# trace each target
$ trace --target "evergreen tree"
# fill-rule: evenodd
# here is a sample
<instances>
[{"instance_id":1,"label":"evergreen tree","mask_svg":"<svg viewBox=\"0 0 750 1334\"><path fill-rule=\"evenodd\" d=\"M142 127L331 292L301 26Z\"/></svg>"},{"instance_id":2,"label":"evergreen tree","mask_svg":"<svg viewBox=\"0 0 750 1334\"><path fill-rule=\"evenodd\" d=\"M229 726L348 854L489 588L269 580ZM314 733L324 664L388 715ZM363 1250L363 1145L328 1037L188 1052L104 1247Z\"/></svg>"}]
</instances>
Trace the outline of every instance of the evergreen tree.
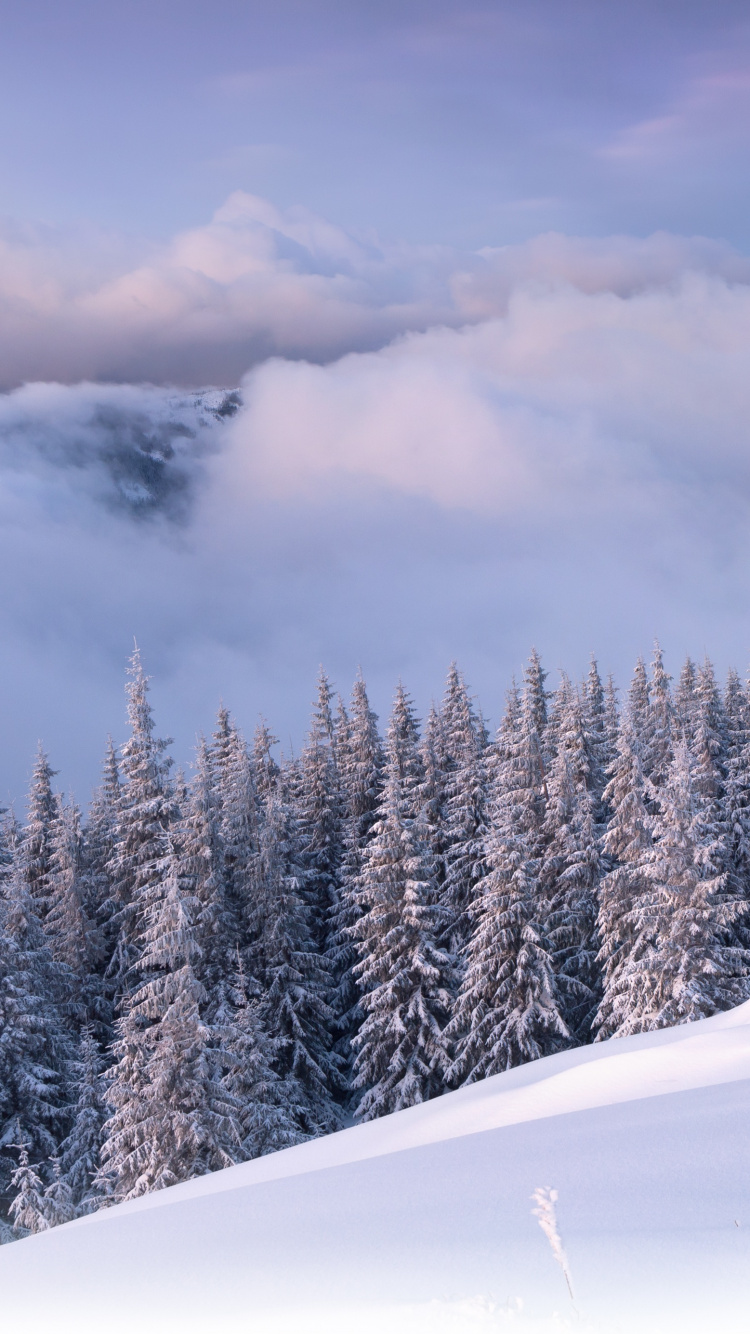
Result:
<instances>
[{"instance_id":1,"label":"evergreen tree","mask_svg":"<svg viewBox=\"0 0 750 1334\"><path fill-rule=\"evenodd\" d=\"M607 727L605 692L601 681L596 660L592 654L588 676L582 686L580 697L583 733L585 737L589 760L589 771L587 786L592 797L597 821L603 819L602 800L608 766L612 758Z\"/></svg>"},{"instance_id":2,"label":"evergreen tree","mask_svg":"<svg viewBox=\"0 0 750 1334\"><path fill-rule=\"evenodd\" d=\"M24 845L17 845L4 899L0 901L0 1150L24 1142L40 1162L53 1155L66 1126L66 1076L72 1052L70 1037L60 1013L67 997L70 980L68 972L52 959L29 887ZM12 1163L5 1155L0 1160L0 1190L6 1190Z\"/></svg>"},{"instance_id":3,"label":"evergreen tree","mask_svg":"<svg viewBox=\"0 0 750 1334\"><path fill-rule=\"evenodd\" d=\"M644 660L639 656L628 692L627 703L628 715L635 734L640 738L647 738L649 730L650 712L650 688Z\"/></svg>"},{"instance_id":4,"label":"evergreen tree","mask_svg":"<svg viewBox=\"0 0 750 1334\"><path fill-rule=\"evenodd\" d=\"M328 1000L333 986L327 958L319 953L313 935L310 904L302 895L306 875L299 827L281 779L262 801L258 852L254 862L254 955L256 972L262 987L262 1022L271 1042L275 1074L294 1088L293 1105L301 1109L299 1128L303 1135L319 1135L341 1127L340 1114L334 1100L340 1088L340 1061L332 1051L333 1014Z\"/></svg>"},{"instance_id":5,"label":"evergreen tree","mask_svg":"<svg viewBox=\"0 0 750 1334\"><path fill-rule=\"evenodd\" d=\"M227 893L225 852L221 835L223 797L231 795L225 789L218 791L212 753L202 738L198 746L194 779L189 791L177 834L180 880L199 904L196 932L202 946L199 975L207 997L205 1016L210 1022L221 1005L226 988L230 983L233 959L239 944L238 922Z\"/></svg>"},{"instance_id":6,"label":"evergreen tree","mask_svg":"<svg viewBox=\"0 0 750 1334\"><path fill-rule=\"evenodd\" d=\"M555 698L555 723L557 750L549 770L547 802L543 835L545 845L540 877L541 888L549 904L548 935L559 985L567 997L564 1012L566 1023L578 1041L590 1041L590 1027L599 997L597 914L597 886L602 871L597 826L598 803L591 788L595 772L579 696L565 675Z\"/></svg>"},{"instance_id":7,"label":"evergreen tree","mask_svg":"<svg viewBox=\"0 0 750 1334\"><path fill-rule=\"evenodd\" d=\"M632 982L637 1004L628 1026L628 1032L645 1031L699 1019L738 1004L746 998L750 953L728 940L744 905L731 896L722 848L713 819L712 803L701 788L702 781L688 744L682 740L677 747L660 800L660 812L653 825L653 845L646 853L643 864L650 888L634 908L635 929L651 932L652 950L639 964Z\"/></svg>"},{"instance_id":8,"label":"evergreen tree","mask_svg":"<svg viewBox=\"0 0 750 1334\"><path fill-rule=\"evenodd\" d=\"M451 954L460 954L467 944L472 930L472 907L479 883L487 872L483 857L487 825L488 779L483 729L478 723L464 682L454 663L450 670L442 715L442 730L446 755L443 807L443 864L445 869L439 900L444 919L440 941Z\"/></svg>"},{"instance_id":9,"label":"evergreen tree","mask_svg":"<svg viewBox=\"0 0 750 1334\"><path fill-rule=\"evenodd\" d=\"M23 837L27 884L35 905L36 915L43 921L48 910L49 903L52 835L57 816L56 803L52 788L52 779L56 774L49 764L48 758L39 742L28 798L28 812Z\"/></svg>"},{"instance_id":10,"label":"evergreen tree","mask_svg":"<svg viewBox=\"0 0 750 1334\"><path fill-rule=\"evenodd\" d=\"M603 979L603 994L594 1024L597 1041L628 1032L639 1003L637 976L642 962L649 956L652 946L652 934L648 918L644 920L638 910L649 890L645 864L646 854L651 845L651 817L648 813L641 755L641 745L628 716L621 727L616 757L605 796L611 814L602 845L611 866L599 884L598 930L601 943L599 958Z\"/></svg>"},{"instance_id":11,"label":"evergreen tree","mask_svg":"<svg viewBox=\"0 0 750 1334\"><path fill-rule=\"evenodd\" d=\"M67 968L70 981L68 1007L77 1022L108 1023L109 1010L102 995L101 979L96 972L101 962L100 933L87 914L84 898L83 863L83 840L78 807L71 803L66 804L57 799L58 814L52 832L49 880L48 910L44 922L45 932L53 958Z\"/></svg>"},{"instance_id":12,"label":"evergreen tree","mask_svg":"<svg viewBox=\"0 0 750 1334\"><path fill-rule=\"evenodd\" d=\"M342 856L340 783L334 748L334 729L331 708L332 690L325 673L321 670L318 681L318 695L306 744L301 754L297 774L296 802L306 873L303 892L310 907L314 938L321 952L331 947L335 921L340 909L339 876Z\"/></svg>"},{"instance_id":13,"label":"evergreen tree","mask_svg":"<svg viewBox=\"0 0 750 1334\"><path fill-rule=\"evenodd\" d=\"M740 897L750 905L750 711L746 692L736 672L730 671L724 695L724 709L726 721L726 763L725 808L726 831L732 874ZM750 927L747 920L749 908L738 923L745 944L750 944Z\"/></svg>"},{"instance_id":14,"label":"evergreen tree","mask_svg":"<svg viewBox=\"0 0 750 1334\"><path fill-rule=\"evenodd\" d=\"M42 1206L43 1213L49 1227L54 1227L71 1221L76 1215L71 1189L62 1172L59 1156L54 1156L50 1161L52 1172L52 1180L44 1191Z\"/></svg>"},{"instance_id":15,"label":"evergreen tree","mask_svg":"<svg viewBox=\"0 0 750 1334\"><path fill-rule=\"evenodd\" d=\"M295 1080L281 1078L273 1068L273 1046L264 1029L260 1003L248 997L244 974L240 963L236 972L233 986L228 993L226 1011L218 1020L223 1060L226 1067L223 1084L236 1110L235 1114L239 1130L239 1156L244 1161L285 1148L306 1138L299 1127L306 1121L306 1106L298 1101L299 1089Z\"/></svg>"},{"instance_id":16,"label":"evergreen tree","mask_svg":"<svg viewBox=\"0 0 750 1334\"><path fill-rule=\"evenodd\" d=\"M107 971L108 981L116 1001L120 1002L136 984L137 979L131 971L137 959L144 912L152 891L160 883L165 836L179 813L168 779L168 772L172 762L165 752L170 741L155 737L152 711L148 699L148 680L143 670L137 647L131 657L127 690L130 736L122 749L122 784L118 806L114 851L110 865L117 936Z\"/></svg>"},{"instance_id":17,"label":"evergreen tree","mask_svg":"<svg viewBox=\"0 0 750 1334\"><path fill-rule=\"evenodd\" d=\"M453 983L452 960L435 944L440 915L436 906L435 866L423 822L419 818L419 789L422 776L416 722L409 700L399 686L387 738L385 784L362 874L362 900L368 909L355 927L361 958L355 970L363 991L364 1022L355 1039L354 1087L366 1090L356 1109L357 1119L366 1120L427 1100L443 1091L449 1056L445 1031L450 1012L450 993Z\"/></svg>"},{"instance_id":18,"label":"evergreen tree","mask_svg":"<svg viewBox=\"0 0 750 1334\"><path fill-rule=\"evenodd\" d=\"M94 971L98 980L97 1003L89 1017L103 1048L109 1045L113 1036L113 989L105 974L109 962L115 953L118 934L117 912L112 877L121 793L119 767L114 746L110 736L106 749L101 783L93 795L84 831L80 880L83 908L92 929L88 937L89 948L93 953Z\"/></svg>"},{"instance_id":19,"label":"evergreen tree","mask_svg":"<svg viewBox=\"0 0 750 1334\"><path fill-rule=\"evenodd\" d=\"M693 716L695 703L696 681L696 672L694 664L688 656L682 669L678 683L675 701L675 712L678 729L681 737L689 742L692 738L693 732Z\"/></svg>"},{"instance_id":20,"label":"evergreen tree","mask_svg":"<svg viewBox=\"0 0 750 1334\"><path fill-rule=\"evenodd\" d=\"M103 1128L106 1112L104 1097L103 1060L92 1029L87 1027L83 1031L76 1058L71 1067L72 1083L75 1098L72 1128L60 1147L60 1161L62 1176L68 1188L75 1214L81 1216L96 1210L102 1204L102 1197L95 1183L99 1167Z\"/></svg>"},{"instance_id":21,"label":"evergreen tree","mask_svg":"<svg viewBox=\"0 0 750 1334\"><path fill-rule=\"evenodd\" d=\"M561 1013L562 1003L546 943L546 906L539 884L539 844L543 795L534 683L528 679L523 703L514 684L496 743L497 757L490 824L485 843L486 875L480 883L473 911L476 926L468 947L466 970L448 1033L456 1042L456 1054L449 1074L453 1083L469 1083L561 1049L570 1043L570 1034Z\"/></svg>"},{"instance_id":22,"label":"evergreen tree","mask_svg":"<svg viewBox=\"0 0 750 1334\"><path fill-rule=\"evenodd\" d=\"M674 722L674 707L671 695L671 679L664 669L662 651L657 641L652 664L648 714L644 732L640 739L644 757L644 771L652 788L658 790L663 786L672 757Z\"/></svg>"},{"instance_id":23,"label":"evergreen tree","mask_svg":"<svg viewBox=\"0 0 750 1334\"><path fill-rule=\"evenodd\" d=\"M47 1229L49 1225L45 1213L43 1196L44 1190L42 1182L34 1167L29 1164L28 1146L24 1143L20 1147L18 1166L13 1174L10 1185L14 1194L9 1211L14 1223L17 1235L23 1236L38 1233Z\"/></svg>"},{"instance_id":24,"label":"evergreen tree","mask_svg":"<svg viewBox=\"0 0 750 1334\"><path fill-rule=\"evenodd\" d=\"M106 1100L113 1110L103 1132L102 1167L96 1182L115 1202L124 1201L236 1162L239 1137L232 1103L220 1081L219 1056L211 1048L211 1032L202 1021L199 1008L206 994L195 973L200 954L194 931L199 906L196 900L183 892L179 880L177 855L170 846L160 864L162 880L153 888L145 917L138 971L141 981L118 1023Z\"/></svg>"},{"instance_id":25,"label":"evergreen tree","mask_svg":"<svg viewBox=\"0 0 750 1334\"><path fill-rule=\"evenodd\" d=\"M340 873L340 910L333 919L330 958L335 986L333 1002L337 1048L347 1070L351 1064L351 1040L361 1021L360 993L353 970L358 958L352 932L362 914L360 891L366 849L377 814L382 787L383 753L376 715L370 707L364 680L360 676L353 685L350 715L340 714L337 732L337 763L341 786L342 820L341 838L343 850Z\"/></svg>"}]
</instances>

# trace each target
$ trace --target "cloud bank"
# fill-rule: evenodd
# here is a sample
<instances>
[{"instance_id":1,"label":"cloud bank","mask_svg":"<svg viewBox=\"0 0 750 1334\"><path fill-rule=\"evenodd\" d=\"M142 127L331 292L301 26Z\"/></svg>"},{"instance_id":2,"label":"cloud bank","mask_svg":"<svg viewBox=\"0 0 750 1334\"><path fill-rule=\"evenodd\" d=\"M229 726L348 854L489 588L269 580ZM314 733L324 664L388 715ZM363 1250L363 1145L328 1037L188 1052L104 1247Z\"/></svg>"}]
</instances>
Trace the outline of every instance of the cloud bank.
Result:
<instances>
[{"instance_id":1,"label":"cloud bank","mask_svg":"<svg viewBox=\"0 0 750 1334\"><path fill-rule=\"evenodd\" d=\"M30 380L148 382L200 387L209 384L234 386L250 366L274 355L325 363L351 351L379 349L402 333L443 325L456 328L506 313L511 294L521 286L570 284L582 292L610 291L622 296L675 281L689 270L743 283L750 281L750 262L726 245L701 238L687 239L660 234L642 241L624 237L592 242L551 233L520 245L462 253L449 248L383 244L376 238L356 237L305 209L279 210L255 196L236 191L206 225L181 234L162 245L99 234L0 224L0 382L6 390Z\"/></svg>"},{"instance_id":2,"label":"cloud bank","mask_svg":"<svg viewBox=\"0 0 750 1334\"><path fill-rule=\"evenodd\" d=\"M258 234L243 221L229 246L222 220L170 250L213 273L217 291L256 281L279 300L247 308L268 333L272 316L282 353L252 365L232 394L133 385L29 384L0 397L0 558L7 573L0 598L7 651L1 686L12 708L5 760L5 788L18 792L40 732L75 787L85 794L106 731L122 729L122 665L135 633L153 673L159 718L187 759L195 727L209 727L220 695L249 731L261 711L296 745L303 732L314 674L322 660L345 692L361 664L381 712L401 674L423 707L438 693L448 661L457 656L494 722L509 679L535 642L551 667L583 672L590 649L622 679L658 634L676 671L686 651L743 667L750 655L750 483L748 347L750 343L750 272L746 259L719 244L664 236L590 241L556 236L475 256L375 257L336 233L308 219L284 220L289 251L258 260ZM311 349L284 344L284 291L315 293L313 304L346 292L329 327L310 317ZM371 317L367 338L336 320ZM375 323L399 308L405 323L395 332ZM197 314L174 325L185 339L201 324ZM398 262L409 276L410 292L398 292ZM335 357L332 328L347 350Z\"/></svg>"}]
</instances>

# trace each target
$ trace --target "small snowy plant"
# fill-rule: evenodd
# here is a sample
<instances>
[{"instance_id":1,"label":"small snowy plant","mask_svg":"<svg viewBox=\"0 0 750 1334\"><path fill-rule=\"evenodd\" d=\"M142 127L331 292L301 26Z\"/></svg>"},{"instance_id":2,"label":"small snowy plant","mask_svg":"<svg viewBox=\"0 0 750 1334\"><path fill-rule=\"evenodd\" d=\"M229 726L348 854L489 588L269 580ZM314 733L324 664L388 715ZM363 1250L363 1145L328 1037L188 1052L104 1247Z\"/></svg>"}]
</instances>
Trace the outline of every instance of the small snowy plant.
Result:
<instances>
[{"instance_id":1,"label":"small snowy plant","mask_svg":"<svg viewBox=\"0 0 750 1334\"><path fill-rule=\"evenodd\" d=\"M537 1217L540 1226L548 1240L554 1257L563 1272L572 1303L575 1301L570 1271L567 1258L558 1228L555 1204L558 1198L557 1190L547 1187L539 1187L534 1192L531 1198L535 1201L537 1207L531 1211Z\"/></svg>"}]
</instances>

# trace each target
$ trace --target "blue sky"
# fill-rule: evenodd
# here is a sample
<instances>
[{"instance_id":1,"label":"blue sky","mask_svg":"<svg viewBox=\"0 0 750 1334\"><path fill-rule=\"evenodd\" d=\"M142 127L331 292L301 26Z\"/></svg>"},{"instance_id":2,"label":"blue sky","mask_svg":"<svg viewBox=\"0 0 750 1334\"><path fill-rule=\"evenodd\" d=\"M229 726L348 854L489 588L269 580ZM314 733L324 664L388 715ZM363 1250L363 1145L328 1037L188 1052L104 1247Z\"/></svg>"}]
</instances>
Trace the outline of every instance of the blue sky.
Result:
<instances>
[{"instance_id":1,"label":"blue sky","mask_svg":"<svg viewBox=\"0 0 750 1334\"><path fill-rule=\"evenodd\" d=\"M535 643L551 670L585 671L591 650L624 686L636 657L660 636L675 674L686 651L743 669L750 658L750 470L748 463L750 304L750 22L743 4L576 3L192 3L30 3L5 7L0 62L0 544L6 735L0 795L19 798L40 736L65 786L85 800L108 732L123 738L122 670L135 634L152 674L160 719L183 763L222 696L248 732L263 712L288 746L301 741L319 663L346 694L360 665L382 714L400 675L426 709L456 657L495 725L509 680ZM241 388L236 414L215 416L224 390ZM190 394L209 385L223 392L198 402Z\"/></svg>"},{"instance_id":2,"label":"blue sky","mask_svg":"<svg viewBox=\"0 0 750 1334\"><path fill-rule=\"evenodd\" d=\"M154 238L204 221L226 194L238 187L271 198L280 208L302 203L347 228L395 239L469 247L504 244L551 228L578 233L676 231L724 236L742 246L748 241L748 68L750 21L743 3L552 0L488 3L279 0L272 4L241 0L129 0L123 4L29 2L5 6L0 71L3 136L0 148L0 211L65 224L83 221Z\"/></svg>"}]
</instances>

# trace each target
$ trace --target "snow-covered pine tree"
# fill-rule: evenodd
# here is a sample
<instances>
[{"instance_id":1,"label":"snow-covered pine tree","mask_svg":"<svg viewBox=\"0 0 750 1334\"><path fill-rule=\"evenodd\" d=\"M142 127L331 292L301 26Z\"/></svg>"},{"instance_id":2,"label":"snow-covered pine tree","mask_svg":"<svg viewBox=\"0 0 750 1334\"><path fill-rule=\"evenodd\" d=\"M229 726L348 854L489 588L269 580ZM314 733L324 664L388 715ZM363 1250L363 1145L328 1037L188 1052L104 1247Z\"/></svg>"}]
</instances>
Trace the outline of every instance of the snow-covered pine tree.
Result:
<instances>
[{"instance_id":1,"label":"snow-covered pine tree","mask_svg":"<svg viewBox=\"0 0 750 1334\"><path fill-rule=\"evenodd\" d=\"M128 716L131 732L121 751L122 782L118 806L114 849L110 867L117 934L112 955L107 965L107 981L117 1004L138 982L132 971L137 957L143 912L153 887L161 880L165 836L179 813L168 775L172 760L165 754L169 741L155 737L152 710L148 700L148 680L143 669L137 646L130 660L128 672L130 679L127 686Z\"/></svg>"},{"instance_id":2,"label":"snow-covered pine tree","mask_svg":"<svg viewBox=\"0 0 750 1334\"><path fill-rule=\"evenodd\" d=\"M99 1168L103 1126L106 1116L104 1097L103 1061L98 1044L90 1027L85 1027L71 1069L71 1081L74 1098L72 1127L60 1147L60 1161L62 1176L69 1191L75 1216L82 1216L96 1210L104 1201L95 1183Z\"/></svg>"},{"instance_id":3,"label":"snow-covered pine tree","mask_svg":"<svg viewBox=\"0 0 750 1334\"><path fill-rule=\"evenodd\" d=\"M0 1193L6 1193L15 1160L7 1154L10 1147L26 1143L37 1162L53 1156L66 1127L66 1078L72 1051L70 1035L60 1015L67 996L70 979L66 969L52 959L29 887L23 843L13 849L13 863L0 904Z\"/></svg>"},{"instance_id":4,"label":"snow-covered pine tree","mask_svg":"<svg viewBox=\"0 0 750 1334\"><path fill-rule=\"evenodd\" d=\"M114 745L109 737L102 770L102 781L93 795L83 834L82 866L80 879L84 909L95 929L88 941L96 949L94 970L99 980L98 1000L101 1009L90 1017L99 1042L103 1049L109 1045L113 1035L112 1023L114 1019L111 989L104 977L105 970L114 953L117 939L116 906L113 896L111 869L114 855L120 798L119 768Z\"/></svg>"},{"instance_id":5,"label":"snow-covered pine tree","mask_svg":"<svg viewBox=\"0 0 750 1334\"><path fill-rule=\"evenodd\" d=\"M496 742L490 825L485 838L486 877L479 883L473 914L476 924L468 946L466 968L448 1035L455 1043L455 1055L449 1074L451 1082L467 1084L561 1049L571 1042L546 940L546 904L539 887L540 841L544 807L543 784L535 681L527 679L523 702L514 683Z\"/></svg>"},{"instance_id":6,"label":"snow-covered pine tree","mask_svg":"<svg viewBox=\"0 0 750 1334\"><path fill-rule=\"evenodd\" d=\"M34 766L28 797L27 818L23 833L24 852L27 884L35 905L37 916L43 921L48 910L49 884L52 833L57 816L56 803L52 788L52 780L57 771L53 770L40 741Z\"/></svg>"},{"instance_id":7,"label":"snow-covered pine tree","mask_svg":"<svg viewBox=\"0 0 750 1334\"><path fill-rule=\"evenodd\" d=\"M609 674L605 688L605 725L609 760L605 773L609 777L610 767L616 757L620 725L620 712L618 700L618 691L612 675Z\"/></svg>"},{"instance_id":8,"label":"snow-covered pine tree","mask_svg":"<svg viewBox=\"0 0 750 1334\"><path fill-rule=\"evenodd\" d=\"M651 669L648 712L640 742L643 759L643 772L649 781L652 804L655 796L653 789L657 791L664 784L672 756L675 711L671 693L671 678L666 672L663 662L663 655L660 645L656 641Z\"/></svg>"},{"instance_id":9,"label":"snow-covered pine tree","mask_svg":"<svg viewBox=\"0 0 750 1334\"><path fill-rule=\"evenodd\" d=\"M222 1082L236 1110L235 1114L239 1130L239 1154L243 1161L282 1149L305 1138L299 1127L306 1121L306 1106L297 1101L300 1091L296 1079L281 1078L273 1068L273 1046L263 1026L260 1002L249 997L239 954L232 987L228 988L224 1010L216 1023L225 1070Z\"/></svg>"},{"instance_id":10,"label":"snow-covered pine tree","mask_svg":"<svg viewBox=\"0 0 750 1334\"><path fill-rule=\"evenodd\" d=\"M55 1227L71 1221L76 1215L71 1189L67 1181L63 1175L59 1156L55 1155L50 1161L52 1180L44 1191L42 1206L44 1215L49 1227Z\"/></svg>"},{"instance_id":11,"label":"snow-covered pine tree","mask_svg":"<svg viewBox=\"0 0 750 1334\"><path fill-rule=\"evenodd\" d=\"M598 930L601 943L599 961L602 971L603 994L594 1024L597 1041L627 1032L640 1003L637 981L638 971L652 949L652 933L648 917L642 919L638 906L650 890L645 870L645 856L651 845L651 818L648 811L641 757L641 744L627 715L621 727L610 781L605 791L605 800L611 813L603 841L603 848L610 865L599 884Z\"/></svg>"},{"instance_id":12,"label":"snow-covered pine tree","mask_svg":"<svg viewBox=\"0 0 750 1334\"><path fill-rule=\"evenodd\" d=\"M181 881L199 905L195 929L201 945L199 976L206 993L204 1016L210 1023L222 1005L226 989L231 983L232 962L239 944L238 923L227 891L225 854L221 832L224 790L219 794L212 753L202 737L198 744L194 777L175 836L179 852L179 873Z\"/></svg>"},{"instance_id":13,"label":"snow-covered pine tree","mask_svg":"<svg viewBox=\"0 0 750 1334\"><path fill-rule=\"evenodd\" d=\"M439 918L434 858L420 814L419 793L423 776L419 753L417 723L408 697L399 685L387 736L384 787L361 878L361 898L367 910L354 928L361 958L355 969L363 994L364 1023L352 1043L356 1052L353 1086L366 1090L354 1113L359 1120L368 1120L432 1098L444 1090L448 1059L445 1028L449 1018L454 969L452 959L435 944Z\"/></svg>"},{"instance_id":14,"label":"snow-covered pine tree","mask_svg":"<svg viewBox=\"0 0 750 1334\"><path fill-rule=\"evenodd\" d=\"M11 1179L10 1186L13 1196L9 1209L17 1237L44 1232L49 1226L44 1207L44 1189L42 1181L35 1169L29 1162L28 1146L25 1142L20 1144L18 1165Z\"/></svg>"},{"instance_id":15,"label":"snow-covered pine tree","mask_svg":"<svg viewBox=\"0 0 750 1334\"><path fill-rule=\"evenodd\" d=\"M254 942L252 954L256 976L262 988L261 1018L272 1045L274 1072L294 1088L293 1105L302 1109L299 1128L304 1136L315 1136L341 1128L341 1117L334 1098L340 1093L340 1060L332 1051L333 1014L329 1002L333 984L327 957L319 952L314 939L310 906L302 893L307 870L304 865L302 841L296 816L281 776L261 801L258 853L254 859L252 897Z\"/></svg>"},{"instance_id":16,"label":"snow-covered pine tree","mask_svg":"<svg viewBox=\"0 0 750 1334\"><path fill-rule=\"evenodd\" d=\"M636 1004L626 1032L647 1031L703 1018L741 1003L747 997L750 953L734 942L732 929L745 906L732 892L725 864L721 830L717 830L712 801L702 789L703 780L686 740L679 741L660 798L660 811L653 823L653 846L645 852L644 867L650 890L636 903L633 914L636 932L650 932L654 944L648 956L639 964L632 981Z\"/></svg>"},{"instance_id":17,"label":"snow-covered pine tree","mask_svg":"<svg viewBox=\"0 0 750 1334\"><path fill-rule=\"evenodd\" d=\"M590 789L593 767L580 698L565 675L555 697L554 715L557 750L550 765L547 784L548 796L543 832L544 850L539 883L549 906L547 930L559 987L565 994L564 1019L578 1042L589 1042L592 1021L600 995L600 978L597 959L600 944L597 933L597 886L602 871L596 796Z\"/></svg>"},{"instance_id":18,"label":"snow-covered pine tree","mask_svg":"<svg viewBox=\"0 0 750 1334\"><path fill-rule=\"evenodd\" d=\"M258 794L256 784L256 767L242 734L222 707L212 742L215 798L219 821L219 834L223 859L224 904L229 937L245 952L250 940L251 896L252 888L251 867L258 848ZM258 744L258 754L264 782L269 778L275 766L268 749L274 740L265 729L263 733L263 742Z\"/></svg>"},{"instance_id":19,"label":"snow-covered pine tree","mask_svg":"<svg viewBox=\"0 0 750 1334\"><path fill-rule=\"evenodd\" d=\"M737 886L739 896L748 903L748 909L738 923L744 944L750 944L750 923L747 918L750 911L750 709L747 693L735 671L730 671L724 694L724 707L726 722L726 775L724 811L732 874Z\"/></svg>"},{"instance_id":20,"label":"snow-covered pine tree","mask_svg":"<svg viewBox=\"0 0 750 1334\"><path fill-rule=\"evenodd\" d=\"M306 874L303 892L310 907L314 938L321 952L327 952L332 943L333 925L340 909L340 893L339 876L342 857L341 802L340 782L334 748L334 728L331 708L332 688L322 668L318 680L318 691L308 736L296 769L295 800L302 843L302 853Z\"/></svg>"},{"instance_id":21,"label":"snow-covered pine tree","mask_svg":"<svg viewBox=\"0 0 750 1334\"><path fill-rule=\"evenodd\" d=\"M639 656L629 688L627 698L627 712L635 735L639 738L646 738L648 734L650 710L650 688L647 672L643 658Z\"/></svg>"},{"instance_id":22,"label":"snow-covered pine tree","mask_svg":"<svg viewBox=\"0 0 750 1334\"><path fill-rule=\"evenodd\" d=\"M280 767L271 753L273 746L278 745L278 740L270 731L265 722L261 721L256 730L253 742L252 757L255 786L259 799L267 797L276 789L280 776Z\"/></svg>"},{"instance_id":23,"label":"snow-covered pine tree","mask_svg":"<svg viewBox=\"0 0 750 1334\"><path fill-rule=\"evenodd\" d=\"M696 670L694 664L688 655L685 661L679 679L675 696L675 711L677 726L680 735L689 742L692 738L696 685Z\"/></svg>"},{"instance_id":24,"label":"snow-covered pine tree","mask_svg":"<svg viewBox=\"0 0 750 1334\"><path fill-rule=\"evenodd\" d=\"M212 1034L199 1015L206 994L195 973L200 954L194 927L200 904L182 890L179 877L179 859L169 843L159 864L160 882L150 882L138 963L139 988L127 999L113 1048L115 1064L109 1072L106 1100L113 1112L104 1126L98 1187L116 1203L237 1162L239 1137L234 1104L221 1083L220 1053L211 1049Z\"/></svg>"},{"instance_id":25,"label":"snow-covered pine tree","mask_svg":"<svg viewBox=\"0 0 750 1334\"><path fill-rule=\"evenodd\" d=\"M68 1005L76 1023L89 1022L106 1023L110 1010L102 994L102 980L96 968L101 962L100 932L87 913L84 898L83 867L83 842L79 810L76 804L57 798L57 817L52 831L50 859L48 909L44 922L44 929L53 958L68 968L71 981Z\"/></svg>"},{"instance_id":26,"label":"snow-covered pine tree","mask_svg":"<svg viewBox=\"0 0 750 1334\"><path fill-rule=\"evenodd\" d=\"M469 941L473 926L472 909L478 885L485 875L484 846L487 828L488 774L484 729L479 725L463 679L454 663L450 669L442 713L442 735L446 758L444 765L442 842L444 871L439 900L444 920L439 942L454 956L459 956Z\"/></svg>"},{"instance_id":27,"label":"snow-covered pine tree","mask_svg":"<svg viewBox=\"0 0 750 1334\"><path fill-rule=\"evenodd\" d=\"M585 737L590 769L587 786L594 803L595 816L598 822L603 819L602 798L607 779L607 769L614 755L610 750L607 726L605 694L595 657L592 655L588 674L581 687L580 696L583 731Z\"/></svg>"},{"instance_id":28,"label":"snow-covered pine tree","mask_svg":"<svg viewBox=\"0 0 750 1334\"><path fill-rule=\"evenodd\" d=\"M341 783L342 821L342 858L340 872L340 911L332 921L330 957L335 987L333 1002L336 1047L348 1071L352 1059L350 1042L361 1021L360 991L352 971L358 958L352 932L361 915L360 884L366 849L376 817L382 788L383 752L377 717L370 706L365 683L360 674L354 684L349 714L339 714L336 736L337 765Z\"/></svg>"}]
</instances>

